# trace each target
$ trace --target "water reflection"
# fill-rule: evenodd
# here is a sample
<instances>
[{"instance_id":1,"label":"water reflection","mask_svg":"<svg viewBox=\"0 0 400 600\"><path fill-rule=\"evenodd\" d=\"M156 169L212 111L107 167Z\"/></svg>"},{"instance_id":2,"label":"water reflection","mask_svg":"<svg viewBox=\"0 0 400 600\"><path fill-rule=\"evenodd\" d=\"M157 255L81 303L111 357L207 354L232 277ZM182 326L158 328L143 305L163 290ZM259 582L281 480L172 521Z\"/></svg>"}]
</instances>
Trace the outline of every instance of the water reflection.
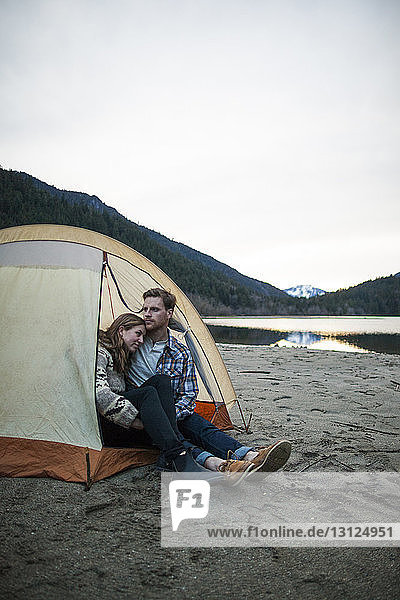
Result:
<instances>
[{"instance_id":1,"label":"water reflection","mask_svg":"<svg viewBox=\"0 0 400 600\"><path fill-rule=\"evenodd\" d=\"M312 349L354 352L382 352L392 354L400 354L400 334L391 335L385 334L368 334L324 335L311 332L297 331L282 331L213 325L208 325L209 330L216 342L221 343L252 345L261 345L285 347L304 347Z\"/></svg>"},{"instance_id":2,"label":"water reflection","mask_svg":"<svg viewBox=\"0 0 400 600\"><path fill-rule=\"evenodd\" d=\"M274 346L283 347L305 347L310 349L319 350L348 351L346 352L360 352L367 353L369 351L360 347L332 338L326 338L312 334L308 337L303 331L301 336L298 337L303 340L300 342L294 341L297 337L291 333L285 338L272 345Z\"/></svg>"},{"instance_id":3,"label":"water reflection","mask_svg":"<svg viewBox=\"0 0 400 600\"><path fill-rule=\"evenodd\" d=\"M390 334L375 334L353 335L350 334L345 336L340 335L336 336L338 340L345 341L359 347L363 348L367 350L381 353L396 354L400 354L400 334L388 335Z\"/></svg>"},{"instance_id":4,"label":"water reflection","mask_svg":"<svg viewBox=\"0 0 400 600\"><path fill-rule=\"evenodd\" d=\"M286 335L286 337L275 344L279 346L302 347L313 349L341 351L358 352L368 352L368 350L364 349L360 345L349 343L347 339L340 340L330 336L329 337L309 332L291 332Z\"/></svg>"},{"instance_id":5,"label":"water reflection","mask_svg":"<svg viewBox=\"0 0 400 600\"><path fill-rule=\"evenodd\" d=\"M285 338L288 342L290 342L300 346L308 346L320 341L323 340L323 336L309 332L301 332L292 332L287 334Z\"/></svg>"},{"instance_id":6,"label":"water reflection","mask_svg":"<svg viewBox=\"0 0 400 600\"><path fill-rule=\"evenodd\" d=\"M282 337L282 332L258 329L249 329L241 327L231 327L208 325L208 328L213 337L216 342L223 343L241 344L250 345L269 345L278 342Z\"/></svg>"}]
</instances>

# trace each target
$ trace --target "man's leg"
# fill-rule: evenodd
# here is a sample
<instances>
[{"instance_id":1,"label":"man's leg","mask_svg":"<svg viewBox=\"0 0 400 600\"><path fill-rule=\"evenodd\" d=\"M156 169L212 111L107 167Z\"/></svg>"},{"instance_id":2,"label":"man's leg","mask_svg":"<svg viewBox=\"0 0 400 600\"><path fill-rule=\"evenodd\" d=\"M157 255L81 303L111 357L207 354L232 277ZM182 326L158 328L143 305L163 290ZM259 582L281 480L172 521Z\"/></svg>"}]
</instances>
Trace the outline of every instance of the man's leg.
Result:
<instances>
[{"instance_id":1,"label":"man's leg","mask_svg":"<svg viewBox=\"0 0 400 600\"><path fill-rule=\"evenodd\" d=\"M177 426L175 405L171 389L170 378L164 375L156 375L148 380L139 388L130 390L124 394L139 411L139 415L147 432L155 444L164 452L158 462L161 467L172 456L176 455L177 450L182 451L182 449L189 450L192 457L203 467L207 457L212 456L184 438ZM197 460L201 454L201 460Z\"/></svg>"},{"instance_id":2,"label":"man's leg","mask_svg":"<svg viewBox=\"0 0 400 600\"><path fill-rule=\"evenodd\" d=\"M255 470L260 470L268 472L277 470L283 467L286 463L291 453L291 445L289 441L285 440L280 440L269 446L256 449L252 447L242 445L236 440L217 428L195 412L184 419L178 421L178 427L185 437L198 446L200 446L212 454L225 460L231 458L237 461L249 461L253 463ZM207 453L203 453L197 457L197 461L201 464L209 468L210 459L206 463L207 457L203 456Z\"/></svg>"},{"instance_id":3,"label":"man's leg","mask_svg":"<svg viewBox=\"0 0 400 600\"><path fill-rule=\"evenodd\" d=\"M233 458L242 460L249 451L254 450L252 447L245 446L213 425L208 421L196 413L178 421L178 428L186 439L210 453L222 459Z\"/></svg>"}]
</instances>

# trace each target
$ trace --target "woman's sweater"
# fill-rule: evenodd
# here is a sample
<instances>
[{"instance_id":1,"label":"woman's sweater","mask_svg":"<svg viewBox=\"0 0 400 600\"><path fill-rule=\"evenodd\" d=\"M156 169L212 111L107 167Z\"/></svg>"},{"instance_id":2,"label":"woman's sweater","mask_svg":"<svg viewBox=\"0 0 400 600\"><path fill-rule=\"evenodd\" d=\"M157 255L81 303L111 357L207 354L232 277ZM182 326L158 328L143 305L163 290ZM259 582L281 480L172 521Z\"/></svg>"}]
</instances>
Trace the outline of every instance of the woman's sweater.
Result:
<instances>
[{"instance_id":1,"label":"woman's sweater","mask_svg":"<svg viewBox=\"0 0 400 600\"><path fill-rule=\"evenodd\" d=\"M96 405L101 415L116 424L125 428L130 428L138 413L136 409L125 397L121 395L126 389L124 376L113 369L114 368L112 356L107 349L99 344L98 349L96 371Z\"/></svg>"}]
</instances>

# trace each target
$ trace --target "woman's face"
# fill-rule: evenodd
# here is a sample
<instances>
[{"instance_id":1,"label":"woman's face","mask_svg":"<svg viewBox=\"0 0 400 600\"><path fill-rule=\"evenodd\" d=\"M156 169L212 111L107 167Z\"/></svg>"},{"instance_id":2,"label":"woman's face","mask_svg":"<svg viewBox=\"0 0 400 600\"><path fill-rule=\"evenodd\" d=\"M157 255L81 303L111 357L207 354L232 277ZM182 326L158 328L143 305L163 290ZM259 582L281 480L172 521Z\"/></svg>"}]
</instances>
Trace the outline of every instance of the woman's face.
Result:
<instances>
[{"instance_id":1,"label":"woman's face","mask_svg":"<svg viewBox=\"0 0 400 600\"><path fill-rule=\"evenodd\" d=\"M134 353L143 343L144 339L143 339L146 332L144 325L139 324L126 330L122 325L119 329L119 332L125 344L128 348L130 352Z\"/></svg>"}]
</instances>

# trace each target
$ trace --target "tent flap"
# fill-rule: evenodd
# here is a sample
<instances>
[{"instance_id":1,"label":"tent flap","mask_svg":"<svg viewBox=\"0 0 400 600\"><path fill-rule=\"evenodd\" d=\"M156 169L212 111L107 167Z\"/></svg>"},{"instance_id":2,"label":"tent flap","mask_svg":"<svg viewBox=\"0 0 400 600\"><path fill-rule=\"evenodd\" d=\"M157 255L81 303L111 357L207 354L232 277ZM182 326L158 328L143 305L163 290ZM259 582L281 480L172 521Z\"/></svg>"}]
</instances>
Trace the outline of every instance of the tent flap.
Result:
<instances>
[{"instance_id":1,"label":"tent flap","mask_svg":"<svg viewBox=\"0 0 400 600\"><path fill-rule=\"evenodd\" d=\"M14 244L16 252L16 265L10 265L10 243L5 248L0 245L0 257L4 257L4 249L8 259L8 265L0 267L0 325L2 349L0 357L0 379L3 385L0 390L0 435L59 442L91 447L99 450L101 446L94 400L94 376L102 260L102 254L97 250L97 270L69 266L65 255L65 265L36 265L36 256L48 249L48 243L42 248L42 241L30 242L32 265L20 265L21 254L18 242ZM82 255L88 253L93 264L94 249L82 247ZM66 253L72 247L75 254L78 247L74 244L61 244ZM53 257L48 255L46 261L52 263Z\"/></svg>"}]
</instances>

